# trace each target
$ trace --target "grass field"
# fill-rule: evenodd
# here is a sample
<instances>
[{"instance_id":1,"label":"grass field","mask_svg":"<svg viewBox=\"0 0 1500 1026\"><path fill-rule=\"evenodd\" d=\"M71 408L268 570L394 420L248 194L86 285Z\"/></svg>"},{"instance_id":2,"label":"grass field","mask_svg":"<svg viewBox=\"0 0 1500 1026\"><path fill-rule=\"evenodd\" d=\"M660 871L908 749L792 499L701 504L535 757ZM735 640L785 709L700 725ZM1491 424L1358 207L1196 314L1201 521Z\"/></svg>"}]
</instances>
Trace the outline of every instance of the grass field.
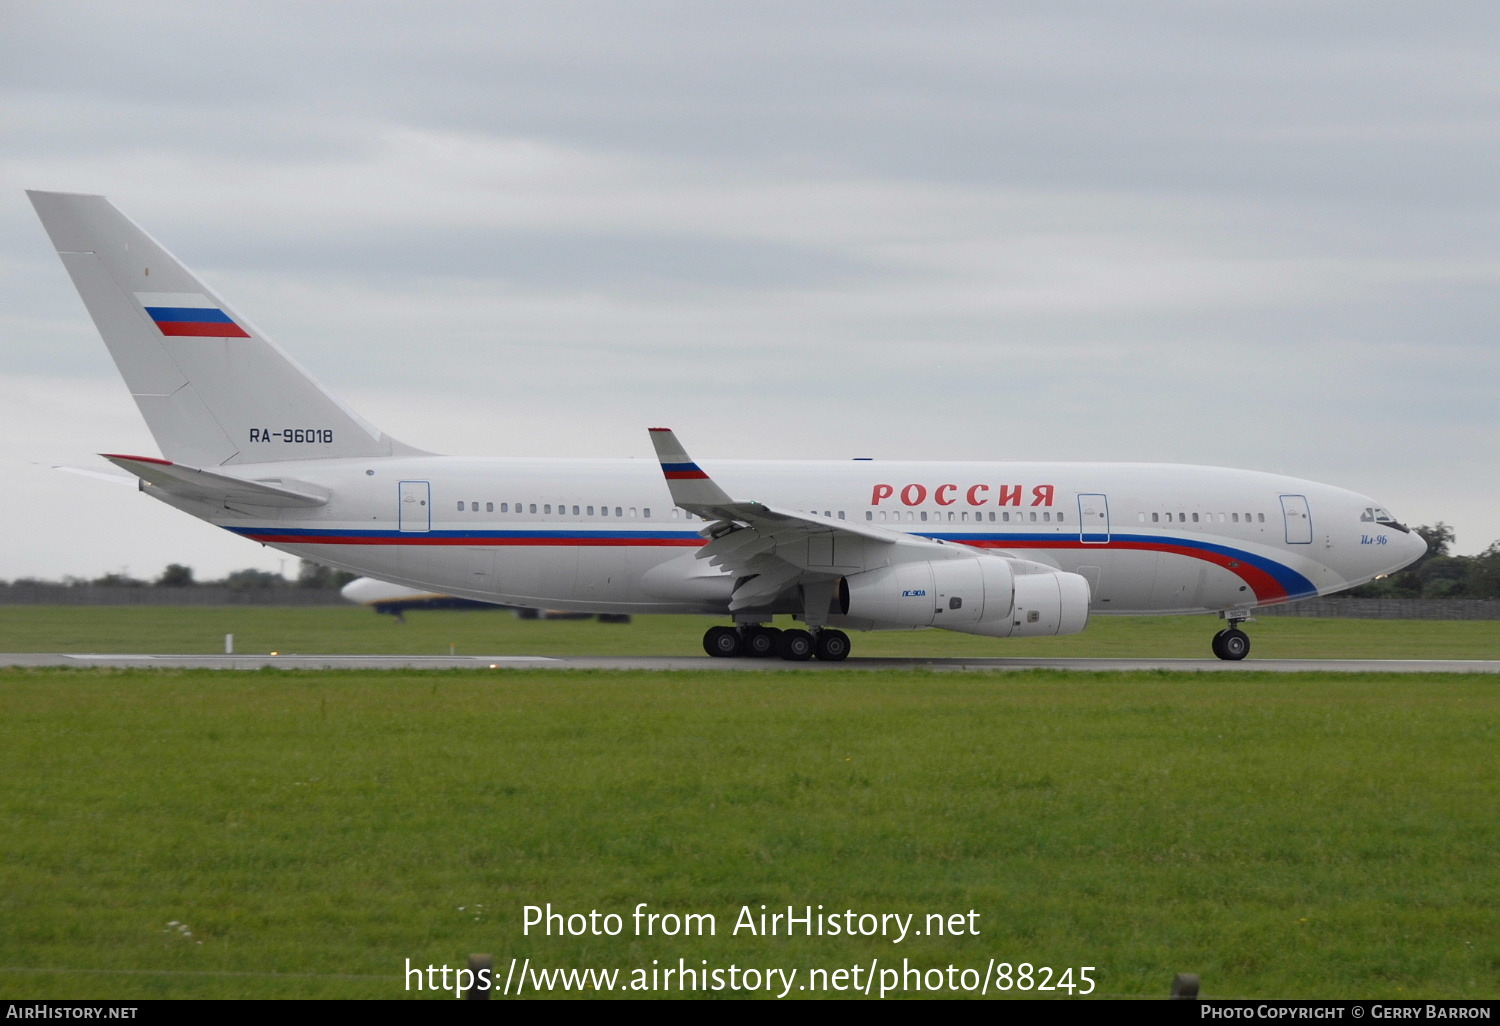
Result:
<instances>
[{"instance_id":1,"label":"grass field","mask_svg":"<svg viewBox=\"0 0 1500 1026\"><path fill-rule=\"evenodd\" d=\"M473 950L557 969L692 965L837 969L865 963L985 969L988 960L1095 968L1099 995L1163 996L1175 972L1199 972L1206 996L1495 997L1500 991L1497 679L1490 675L927 673L314 672L0 670L0 995L8 997L400 997L405 963L459 966ZM979 936L882 938L731 936L740 906L871 912L978 912ZM521 906L548 903L565 912L614 911L628 916L621 937L522 936ZM718 915L716 937L631 937L628 914L642 900L654 911ZM553 623L586 636L630 637L631 627Z\"/></svg>"},{"instance_id":2,"label":"grass field","mask_svg":"<svg viewBox=\"0 0 1500 1026\"><path fill-rule=\"evenodd\" d=\"M435 611L410 613L405 624L357 607L160 607L0 606L0 652L222 653L225 633L234 633L237 653L333 653L468 654L703 655L700 637L713 618L688 616L640 616L627 626L584 621L522 621L503 611ZM1094 617L1085 633L1059 638L991 639L940 631L853 633L854 656L969 656L1209 658L1209 639L1221 623L1208 615L1177 617ZM1250 658L1411 658L1500 659L1500 621L1405 621L1337 620L1268 617L1248 625L1254 645Z\"/></svg>"}]
</instances>

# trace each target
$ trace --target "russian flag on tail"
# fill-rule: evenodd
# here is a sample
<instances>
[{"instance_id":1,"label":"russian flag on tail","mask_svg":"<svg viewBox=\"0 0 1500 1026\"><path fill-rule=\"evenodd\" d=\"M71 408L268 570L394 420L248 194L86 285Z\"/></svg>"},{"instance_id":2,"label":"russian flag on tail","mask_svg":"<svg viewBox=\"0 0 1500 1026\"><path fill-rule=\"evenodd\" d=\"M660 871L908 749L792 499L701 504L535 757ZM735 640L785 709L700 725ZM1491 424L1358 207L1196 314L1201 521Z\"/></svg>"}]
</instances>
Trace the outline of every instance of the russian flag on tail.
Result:
<instances>
[{"instance_id":1,"label":"russian flag on tail","mask_svg":"<svg viewBox=\"0 0 1500 1026\"><path fill-rule=\"evenodd\" d=\"M216 303L204 294L186 293L151 293L137 292L136 296L146 313L164 335L224 338L250 338L249 334L232 320Z\"/></svg>"}]
</instances>

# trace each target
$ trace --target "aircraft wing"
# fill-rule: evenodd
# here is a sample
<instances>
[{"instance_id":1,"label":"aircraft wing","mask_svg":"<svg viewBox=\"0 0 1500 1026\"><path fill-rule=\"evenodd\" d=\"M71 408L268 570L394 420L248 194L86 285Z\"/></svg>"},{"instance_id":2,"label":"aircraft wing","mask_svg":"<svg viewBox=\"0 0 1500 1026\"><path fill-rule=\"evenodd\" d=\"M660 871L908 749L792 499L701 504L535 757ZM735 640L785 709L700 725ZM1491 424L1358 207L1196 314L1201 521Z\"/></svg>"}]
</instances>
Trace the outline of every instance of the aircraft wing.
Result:
<instances>
[{"instance_id":1,"label":"aircraft wing","mask_svg":"<svg viewBox=\"0 0 1500 1026\"><path fill-rule=\"evenodd\" d=\"M654 428L649 432L675 505L711 522L699 533L710 540L696 554L739 579L730 602L731 611L763 607L794 587L830 587L841 577L917 558L911 549L935 550L923 558L950 558L960 546L882 528L730 497L689 457L670 429Z\"/></svg>"},{"instance_id":2,"label":"aircraft wing","mask_svg":"<svg viewBox=\"0 0 1500 1026\"><path fill-rule=\"evenodd\" d=\"M174 496L238 509L245 506L282 508L313 507L328 503L328 493L311 485L284 479L248 480L155 458L114 454L100 454L111 462L137 476L140 480Z\"/></svg>"}]
</instances>

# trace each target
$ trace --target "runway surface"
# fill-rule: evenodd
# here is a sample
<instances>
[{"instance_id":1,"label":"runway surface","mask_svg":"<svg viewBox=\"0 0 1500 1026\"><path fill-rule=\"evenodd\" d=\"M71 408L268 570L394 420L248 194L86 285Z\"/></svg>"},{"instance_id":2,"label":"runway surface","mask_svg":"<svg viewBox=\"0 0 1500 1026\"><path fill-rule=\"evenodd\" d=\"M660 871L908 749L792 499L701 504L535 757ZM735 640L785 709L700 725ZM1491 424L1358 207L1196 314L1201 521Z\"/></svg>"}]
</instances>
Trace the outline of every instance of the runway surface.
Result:
<instances>
[{"instance_id":1,"label":"runway surface","mask_svg":"<svg viewBox=\"0 0 1500 1026\"><path fill-rule=\"evenodd\" d=\"M796 663L775 659L684 657L517 656L511 655L435 656L304 654L250 655L90 654L0 653L0 667L135 667L227 669L525 669L530 668L674 671L805 672L848 670L1010 671L1043 668L1076 671L1171 671L1236 673L1253 672L1444 673L1500 673L1500 660L1289 659L1248 659L1236 662L1211 659L857 658L835 663L813 661Z\"/></svg>"}]
</instances>

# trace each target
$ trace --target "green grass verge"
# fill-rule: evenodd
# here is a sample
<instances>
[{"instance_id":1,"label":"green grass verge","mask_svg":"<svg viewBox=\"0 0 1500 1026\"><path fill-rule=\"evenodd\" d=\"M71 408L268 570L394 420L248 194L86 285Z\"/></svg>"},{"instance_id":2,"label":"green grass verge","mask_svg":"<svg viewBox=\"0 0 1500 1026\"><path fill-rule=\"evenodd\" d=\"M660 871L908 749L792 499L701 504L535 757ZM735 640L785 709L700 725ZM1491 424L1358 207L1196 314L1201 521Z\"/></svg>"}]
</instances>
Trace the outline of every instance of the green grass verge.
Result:
<instances>
[{"instance_id":1,"label":"green grass verge","mask_svg":"<svg viewBox=\"0 0 1500 1026\"><path fill-rule=\"evenodd\" d=\"M401 997L404 962L458 966L474 950L554 968L695 964L834 969L871 961L982 968L988 960L1094 967L1100 994L1162 996L1176 971L1199 972L1209 997L1495 997L1500 991L1497 687L1493 675L929 673L829 671L818 675L543 671L364 672L0 670L0 994L9 997ZM907 913L979 911L977 938L732 937L740 906ZM714 912L721 928L712 938L522 936L522 905L628 913L641 900L658 912Z\"/></svg>"},{"instance_id":2,"label":"green grass verge","mask_svg":"<svg viewBox=\"0 0 1500 1026\"><path fill-rule=\"evenodd\" d=\"M700 637L712 618L688 616L643 616L624 626L588 621L523 621L504 611L432 611L411 613L404 624L356 607L156 607L0 606L0 652L222 653L225 633L234 633L236 652L249 653L449 654L582 655L703 655ZM1209 639L1221 624L1210 616L1179 617L1096 617L1084 633L1060 638L992 639L939 631L854 633L855 656L961 657L965 656L1209 658ZM1267 617L1248 626L1255 644L1250 658L1425 658L1500 659L1500 621L1375 621Z\"/></svg>"}]
</instances>

